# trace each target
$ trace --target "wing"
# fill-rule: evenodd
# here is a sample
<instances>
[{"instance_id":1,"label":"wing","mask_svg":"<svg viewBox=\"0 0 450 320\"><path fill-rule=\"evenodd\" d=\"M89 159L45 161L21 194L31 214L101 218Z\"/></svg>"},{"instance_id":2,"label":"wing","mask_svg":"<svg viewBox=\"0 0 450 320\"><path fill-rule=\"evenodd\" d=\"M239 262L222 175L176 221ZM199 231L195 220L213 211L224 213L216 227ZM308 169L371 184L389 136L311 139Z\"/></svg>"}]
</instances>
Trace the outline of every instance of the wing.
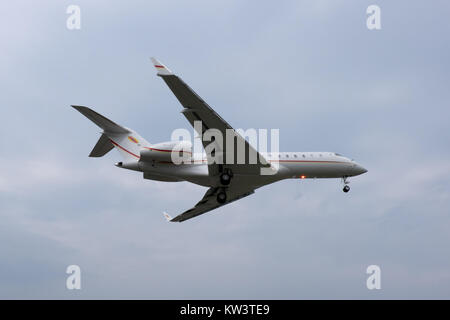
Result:
<instances>
[{"instance_id":1,"label":"wing","mask_svg":"<svg viewBox=\"0 0 450 320\"><path fill-rule=\"evenodd\" d=\"M262 167L271 167L264 158L240 135L223 119L198 95L180 78L173 73L158 60L151 58L154 65L158 72L157 75L162 78L177 98L184 108L182 112L189 122L197 131L202 130L197 134L202 134L209 129L216 129L220 131L224 139L227 137L227 128L229 134L233 135L234 142L233 159L230 163L225 163L227 158L227 153L232 151L227 149L225 141L222 146L217 146L215 153L220 152L223 158L223 164L211 163L211 155L207 153L209 175L212 176L218 175L225 168L231 169L233 173L242 174L259 174ZM237 161L238 146L245 145L245 164ZM204 148L212 142L201 140ZM194 125L194 121L201 121L201 128ZM256 159L252 164L248 159Z\"/></svg>"},{"instance_id":2,"label":"wing","mask_svg":"<svg viewBox=\"0 0 450 320\"><path fill-rule=\"evenodd\" d=\"M172 218L166 213L163 213L167 219L172 222L181 222L192 218L205 213L212 210L225 205L254 193L254 189L246 189L228 188L227 193L227 198L226 202L221 204L217 202L216 198L219 188L213 187L208 189L203 198L192 208Z\"/></svg>"}]
</instances>

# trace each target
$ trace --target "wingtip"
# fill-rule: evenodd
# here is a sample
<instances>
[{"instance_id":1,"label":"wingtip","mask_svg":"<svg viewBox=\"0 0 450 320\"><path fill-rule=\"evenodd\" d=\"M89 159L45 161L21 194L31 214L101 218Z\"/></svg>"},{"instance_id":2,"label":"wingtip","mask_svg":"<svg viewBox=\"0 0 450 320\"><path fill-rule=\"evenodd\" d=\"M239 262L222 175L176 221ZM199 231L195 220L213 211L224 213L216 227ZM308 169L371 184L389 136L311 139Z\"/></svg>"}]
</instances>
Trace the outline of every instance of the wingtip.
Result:
<instances>
[{"instance_id":1,"label":"wingtip","mask_svg":"<svg viewBox=\"0 0 450 320\"><path fill-rule=\"evenodd\" d=\"M163 214L167 221L170 222L172 221L172 217L168 214L169 213L163 212Z\"/></svg>"},{"instance_id":2,"label":"wingtip","mask_svg":"<svg viewBox=\"0 0 450 320\"><path fill-rule=\"evenodd\" d=\"M81 112L83 110L85 110L90 109L88 107L79 105L70 105L71 107Z\"/></svg>"},{"instance_id":3,"label":"wingtip","mask_svg":"<svg viewBox=\"0 0 450 320\"><path fill-rule=\"evenodd\" d=\"M157 59L153 57L151 57L151 60L153 64L157 71L157 74L160 75L173 75L173 74L170 69L169 69Z\"/></svg>"}]
</instances>

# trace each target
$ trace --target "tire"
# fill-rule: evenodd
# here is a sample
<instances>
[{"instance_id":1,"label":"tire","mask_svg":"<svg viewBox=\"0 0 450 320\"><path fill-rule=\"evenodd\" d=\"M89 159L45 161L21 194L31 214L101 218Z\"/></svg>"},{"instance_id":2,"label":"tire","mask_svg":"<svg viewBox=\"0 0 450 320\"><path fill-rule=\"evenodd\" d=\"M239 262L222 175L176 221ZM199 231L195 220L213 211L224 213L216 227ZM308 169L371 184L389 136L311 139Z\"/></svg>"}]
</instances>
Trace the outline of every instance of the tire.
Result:
<instances>
[{"instance_id":1,"label":"tire","mask_svg":"<svg viewBox=\"0 0 450 320\"><path fill-rule=\"evenodd\" d=\"M222 204L226 202L227 198L227 197L225 192L221 192L217 194L217 202Z\"/></svg>"},{"instance_id":2,"label":"tire","mask_svg":"<svg viewBox=\"0 0 450 320\"><path fill-rule=\"evenodd\" d=\"M349 193L350 187L346 185L345 187L344 185L343 192L347 193L348 191Z\"/></svg>"},{"instance_id":3,"label":"tire","mask_svg":"<svg viewBox=\"0 0 450 320\"><path fill-rule=\"evenodd\" d=\"M229 185L231 180L231 176L229 174L225 173L223 173L220 177L220 181L222 185Z\"/></svg>"}]
</instances>

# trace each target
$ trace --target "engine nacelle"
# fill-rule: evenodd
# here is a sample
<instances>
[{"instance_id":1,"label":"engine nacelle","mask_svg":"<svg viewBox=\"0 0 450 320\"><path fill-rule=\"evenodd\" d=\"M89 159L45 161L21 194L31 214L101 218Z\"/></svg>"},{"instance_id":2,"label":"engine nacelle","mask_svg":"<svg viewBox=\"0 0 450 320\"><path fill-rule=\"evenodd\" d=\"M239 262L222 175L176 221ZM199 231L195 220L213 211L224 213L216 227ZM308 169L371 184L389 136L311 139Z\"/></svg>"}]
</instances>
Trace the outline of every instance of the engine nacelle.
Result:
<instances>
[{"instance_id":1,"label":"engine nacelle","mask_svg":"<svg viewBox=\"0 0 450 320\"><path fill-rule=\"evenodd\" d=\"M150 162L154 161L161 162L172 162L172 152L177 152L178 157L186 159L191 159L192 155L192 143L189 141L170 141L156 144L146 148L140 152L140 161Z\"/></svg>"}]
</instances>

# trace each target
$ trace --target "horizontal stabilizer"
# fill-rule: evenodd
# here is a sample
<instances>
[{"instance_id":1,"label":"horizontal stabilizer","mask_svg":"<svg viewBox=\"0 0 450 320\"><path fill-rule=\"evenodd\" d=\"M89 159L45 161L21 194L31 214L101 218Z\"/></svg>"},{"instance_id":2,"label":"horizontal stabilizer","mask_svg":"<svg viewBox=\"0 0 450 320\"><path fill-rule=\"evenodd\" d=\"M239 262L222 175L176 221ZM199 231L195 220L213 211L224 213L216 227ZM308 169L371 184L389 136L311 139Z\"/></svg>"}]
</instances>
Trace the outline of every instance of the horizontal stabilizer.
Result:
<instances>
[{"instance_id":1,"label":"horizontal stabilizer","mask_svg":"<svg viewBox=\"0 0 450 320\"><path fill-rule=\"evenodd\" d=\"M113 133L128 133L131 132L127 129L121 126L110 120L98 113L87 107L81 106L72 105L72 107L79 111L81 113L101 128L106 132Z\"/></svg>"},{"instance_id":2,"label":"horizontal stabilizer","mask_svg":"<svg viewBox=\"0 0 450 320\"><path fill-rule=\"evenodd\" d=\"M107 153L114 148L114 146L111 142L109 138L104 134L103 133L89 155L89 157L100 157L104 156Z\"/></svg>"}]
</instances>

